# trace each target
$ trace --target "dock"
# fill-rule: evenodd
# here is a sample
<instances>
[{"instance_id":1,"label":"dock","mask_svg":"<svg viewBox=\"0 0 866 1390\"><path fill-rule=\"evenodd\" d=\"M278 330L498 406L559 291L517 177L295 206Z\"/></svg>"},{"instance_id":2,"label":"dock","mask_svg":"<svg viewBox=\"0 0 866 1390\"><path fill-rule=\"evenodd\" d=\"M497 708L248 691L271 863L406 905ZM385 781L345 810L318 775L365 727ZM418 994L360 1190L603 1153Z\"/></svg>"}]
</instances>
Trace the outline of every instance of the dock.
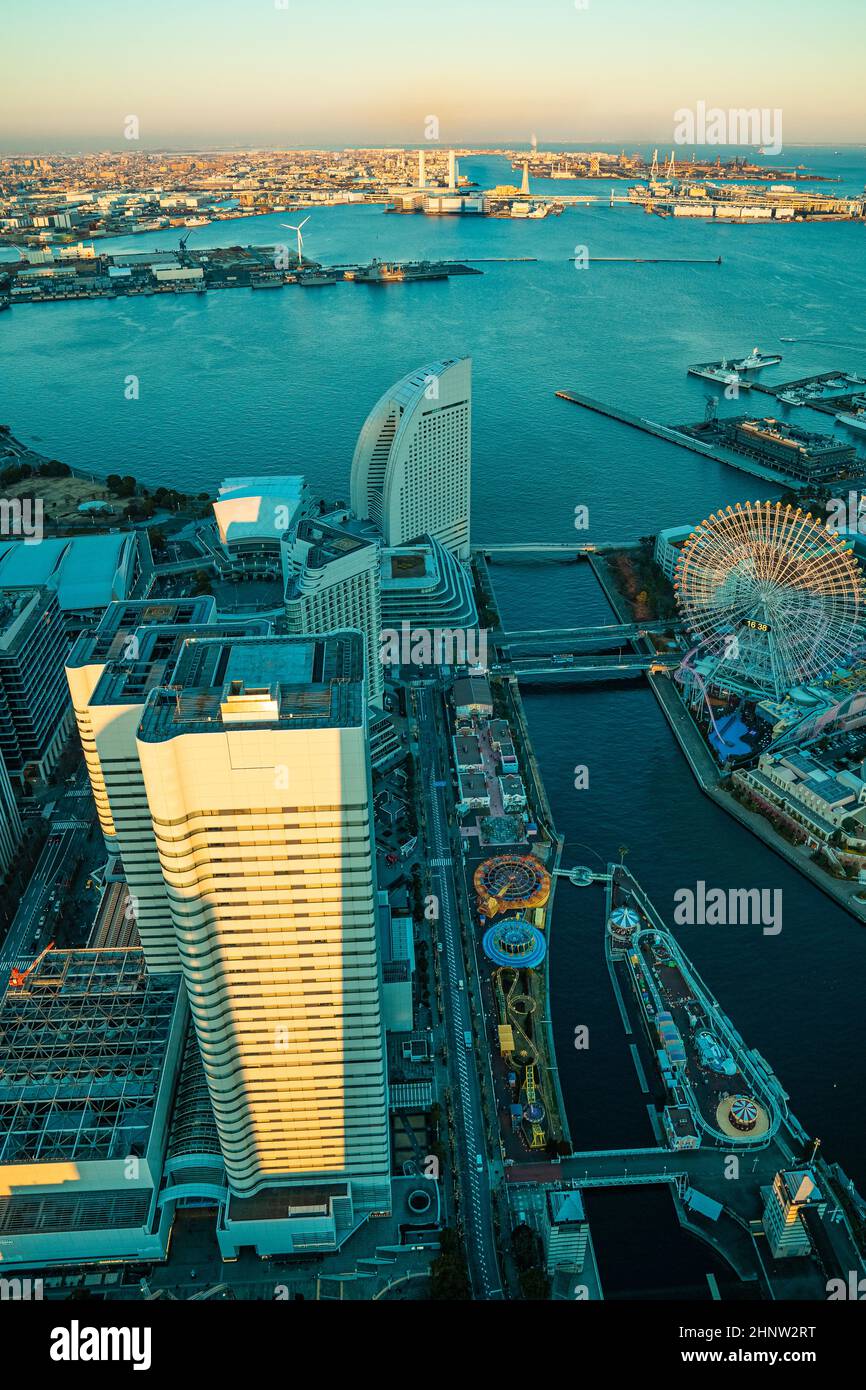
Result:
<instances>
[{"instance_id":1,"label":"dock","mask_svg":"<svg viewBox=\"0 0 866 1390\"><path fill-rule=\"evenodd\" d=\"M558 390L554 394L560 398L700 455L719 463L775 484L790 487L802 487L804 482L782 471L764 466L746 455L730 457L726 453L675 428L666 426L578 392Z\"/></svg>"},{"instance_id":2,"label":"dock","mask_svg":"<svg viewBox=\"0 0 866 1390\"><path fill-rule=\"evenodd\" d=\"M714 265L719 266L723 265L722 257L712 258L680 258L605 256L592 256L585 258L588 263L611 263L687 265ZM583 257L572 256L567 258L570 262L583 261Z\"/></svg>"}]
</instances>

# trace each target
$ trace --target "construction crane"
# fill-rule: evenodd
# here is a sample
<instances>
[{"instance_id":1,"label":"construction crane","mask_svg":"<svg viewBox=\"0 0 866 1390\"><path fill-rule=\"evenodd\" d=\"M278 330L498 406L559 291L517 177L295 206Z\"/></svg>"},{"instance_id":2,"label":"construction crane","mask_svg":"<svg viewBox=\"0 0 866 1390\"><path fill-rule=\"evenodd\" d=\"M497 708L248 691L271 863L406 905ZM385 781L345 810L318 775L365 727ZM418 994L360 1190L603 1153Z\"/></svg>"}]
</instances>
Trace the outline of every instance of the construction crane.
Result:
<instances>
[{"instance_id":1,"label":"construction crane","mask_svg":"<svg viewBox=\"0 0 866 1390\"><path fill-rule=\"evenodd\" d=\"M187 243L191 234L191 229L180 237L178 245L178 260L183 264L186 255Z\"/></svg>"},{"instance_id":2,"label":"construction crane","mask_svg":"<svg viewBox=\"0 0 866 1390\"><path fill-rule=\"evenodd\" d=\"M54 941L50 941L47 945L33 961L27 969L21 972L17 968L13 967L10 974L9 983L9 988L22 988L28 978L31 974L54 947Z\"/></svg>"}]
</instances>

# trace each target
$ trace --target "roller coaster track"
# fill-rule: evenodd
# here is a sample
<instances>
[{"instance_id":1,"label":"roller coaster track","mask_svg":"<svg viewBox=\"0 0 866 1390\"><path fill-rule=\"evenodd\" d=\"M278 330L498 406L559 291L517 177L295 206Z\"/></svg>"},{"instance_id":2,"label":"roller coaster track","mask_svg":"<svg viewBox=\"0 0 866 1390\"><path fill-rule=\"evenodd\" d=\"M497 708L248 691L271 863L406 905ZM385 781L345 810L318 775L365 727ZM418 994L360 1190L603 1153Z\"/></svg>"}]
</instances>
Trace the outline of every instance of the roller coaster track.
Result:
<instances>
[{"instance_id":1,"label":"roller coaster track","mask_svg":"<svg viewBox=\"0 0 866 1390\"><path fill-rule=\"evenodd\" d=\"M519 983L519 972L506 967L502 967L495 972L494 977L499 1006L504 1019L509 1023L521 1049L526 1055L525 1059L512 1053L512 1059L524 1068L524 1087L527 1103L532 1105L540 1089L546 1116L549 1112L549 1100L543 1084L536 1083L536 1068L538 1049L521 1024L519 1020L534 1012L537 1003L528 994L516 993ZM545 1146L548 1134L538 1122L531 1121L530 1149L537 1149ZM518 1001L525 1001L527 1007L525 1015L518 1013L516 1007ZM506 987L503 978L507 971L512 977Z\"/></svg>"}]
</instances>

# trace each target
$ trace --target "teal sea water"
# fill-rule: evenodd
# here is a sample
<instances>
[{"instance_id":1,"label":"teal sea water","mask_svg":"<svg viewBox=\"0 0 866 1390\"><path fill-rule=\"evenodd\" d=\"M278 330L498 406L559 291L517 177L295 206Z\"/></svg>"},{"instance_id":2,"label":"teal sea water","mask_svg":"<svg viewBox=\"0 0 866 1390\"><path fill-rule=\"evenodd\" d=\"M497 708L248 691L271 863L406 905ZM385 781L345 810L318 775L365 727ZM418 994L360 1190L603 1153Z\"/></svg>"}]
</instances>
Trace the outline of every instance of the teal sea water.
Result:
<instances>
[{"instance_id":1,"label":"teal sea water","mask_svg":"<svg viewBox=\"0 0 866 1390\"><path fill-rule=\"evenodd\" d=\"M345 498L356 432L379 393L411 367L441 355L471 354L474 366L473 534L476 540L569 540L577 504L589 506L591 540L634 537L700 518L723 503L772 494L765 484L555 399L556 389L575 388L671 423L702 417L709 389L685 375L688 363L759 348L784 354L778 380L842 366L866 374L866 226L819 224L743 228L658 219L633 208L601 204L536 222L399 217L371 207L321 209L305 227L305 250L328 263L371 258L534 256L536 263L484 265L484 275L382 289L347 284L316 291L226 291L199 297L21 306L0 317L0 419L50 455L99 473L130 472L146 483L211 490L226 473L299 471L324 495ZM710 886L782 888L784 930L774 938L747 927L680 929L684 945L745 1038L772 1063L805 1125L866 1189L866 1131L861 1120L862 1000L866 975L866 931L699 794L649 690L632 687L577 693L560 690L525 695L553 813L567 840L565 862L600 862L628 844L630 866L669 917L675 890L703 878ZM650 1128L603 964L601 896L565 885L558 893L552 945L553 1011L560 1065L576 1146L650 1143ZM526 625L604 621L610 610L586 567L497 565L492 572L509 622ZM595 1202L601 1230L620 1234L651 1215L674 1238L663 1194ZM280 242L289 215L215 224L192 233L198 245ZM858 152L809 151L798 159L842 177L841 191L858 191L866 180L866 161ZM591 256L723 257L723 266L608 264L577 271L567 259L585 245ZM627 1261L608 1254L604 1275L613 1292L635 1284L633 1261L648 1258L631 1248ZM513 178L505 161L489 157L465 166L487 186ZM709 1256L681 1241L682 1280L699 1286ZM590 1026L589 1052L573 1050L576 1025ZM573 789L577 763L589 766L589 790ZM140 400L124 399L124 378L139 376ZM164 236L125 239L139 249L172 242ZM547 189L591 191L558 181Z\"/></svg>"}]
</instances>

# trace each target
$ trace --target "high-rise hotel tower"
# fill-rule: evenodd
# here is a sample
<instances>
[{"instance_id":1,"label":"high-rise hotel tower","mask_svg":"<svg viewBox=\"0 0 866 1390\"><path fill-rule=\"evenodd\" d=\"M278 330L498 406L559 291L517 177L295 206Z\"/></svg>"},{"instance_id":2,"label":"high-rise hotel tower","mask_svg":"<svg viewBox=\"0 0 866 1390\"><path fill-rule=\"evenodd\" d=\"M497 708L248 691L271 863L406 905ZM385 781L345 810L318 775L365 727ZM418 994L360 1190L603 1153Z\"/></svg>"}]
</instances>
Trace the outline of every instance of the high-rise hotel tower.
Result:
<instances>
[{"instance_id":1,"label":"high-rise hotel tower","mask_svg":"<svg viewBox=\"0 0 866 1390\"><path fill-rule=\"evenodd\" d=\"M326 1206L339 1225L390 1205L387 1092L377 931L369 752L367 744L363 638L353 631L317 637L197 638L185 643L169 685L150 692L138 730L138 752L189 1000L231 1190L241 1200L278 1186L281 1215Z\"/></svg>"},{"instance_id":2,"label":"high-rise hotel tower","mask_svg":"<svg viewBox=\"0 0 866 1390\"><path fill-rule=\"evenodd\" d=\"M373 520L389 546L399 546L428 533L462 560L468 560L470 551L471 385L471 359L463 358L433 362L410 373L384 394L369 415L361 431L354 454L351 477L351 507L358 518Z\"/></svg>"},{"instance_id":3,"label":"high-rise hotel tower","mask_svg":"<svg viewBox=\"0 0 866 1390\"><path fill-rule=\"evenodd\" d=\"M338 630L357 629L364 635L367 660L367 698L376 705L382 705L384 679L380 653L381 606L380 601L380 544L370 523L359 523L343 508L320 518L304 518L282 538L281 546L285 588L285 603L288 631L293 634L314 634Z\"/></svg>"}]
</instances>

